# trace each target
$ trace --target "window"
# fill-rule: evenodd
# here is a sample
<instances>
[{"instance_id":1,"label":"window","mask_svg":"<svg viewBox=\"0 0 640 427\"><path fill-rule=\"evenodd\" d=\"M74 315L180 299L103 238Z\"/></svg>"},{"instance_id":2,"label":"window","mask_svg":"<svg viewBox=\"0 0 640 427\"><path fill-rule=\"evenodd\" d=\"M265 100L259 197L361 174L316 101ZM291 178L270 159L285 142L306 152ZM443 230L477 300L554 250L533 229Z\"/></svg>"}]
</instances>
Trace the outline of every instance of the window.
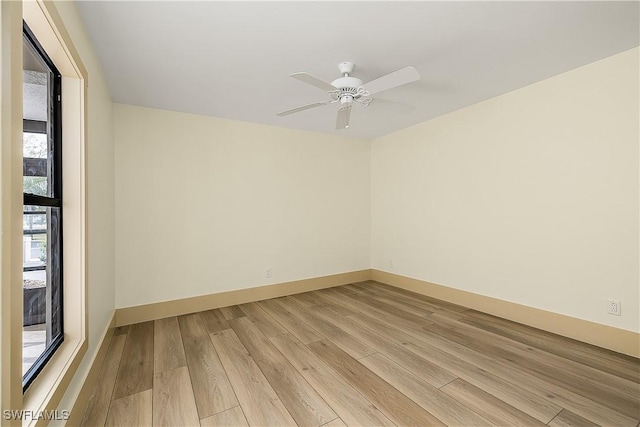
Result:
<instances>
[{"instance_id":1,"label":"window","mask_svg":"<svg viewBox=\"0 0 640 427\"><path fill-rule=\"evenodd\" d=\"M26 390L63 341L62 265L62 148L61 75L25 23L23 30L23 235L23 390Z\"/></svg>"}]
</instances>

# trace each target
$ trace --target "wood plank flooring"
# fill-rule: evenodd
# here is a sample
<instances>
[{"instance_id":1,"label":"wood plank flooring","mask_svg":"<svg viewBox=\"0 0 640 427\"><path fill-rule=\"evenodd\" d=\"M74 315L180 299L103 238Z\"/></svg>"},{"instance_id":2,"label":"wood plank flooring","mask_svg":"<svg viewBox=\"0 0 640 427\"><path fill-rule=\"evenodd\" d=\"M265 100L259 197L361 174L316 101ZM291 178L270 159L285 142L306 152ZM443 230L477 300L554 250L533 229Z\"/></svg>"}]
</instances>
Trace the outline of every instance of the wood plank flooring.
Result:
<instances>
[{"instance_id":1,"label":"wood plank flooring","mask_svg":"<svg viewBox=\"0 0 640 427\"><path fill-rule=\"evenodd\" d=\"M174 317L118 328L111 341L100 375L83 417L82 426L386 426L403 425L426 426L640 426L640 360L415 293L371 281Z\"/></svg>"}]
</instances>

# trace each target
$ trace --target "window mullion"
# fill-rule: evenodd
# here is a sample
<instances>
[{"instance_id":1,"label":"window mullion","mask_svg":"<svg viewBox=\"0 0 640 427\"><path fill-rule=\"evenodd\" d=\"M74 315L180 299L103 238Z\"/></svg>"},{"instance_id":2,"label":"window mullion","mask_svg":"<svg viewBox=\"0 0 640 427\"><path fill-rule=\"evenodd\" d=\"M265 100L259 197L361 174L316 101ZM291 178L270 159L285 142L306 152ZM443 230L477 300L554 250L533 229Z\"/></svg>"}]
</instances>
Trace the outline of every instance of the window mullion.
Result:
<instances>
[{"instance_id":1,"label":"window mullion","mask_svg":"<svg viewBox=\"0 0 640 427\"><path fill-rule=\"evenodd\" d=\"M23 194L23 204L26 205L40 206L55 207L61 207L61 201L59 198L49 197L31 194Z\"/></svg>"}]
</instances>

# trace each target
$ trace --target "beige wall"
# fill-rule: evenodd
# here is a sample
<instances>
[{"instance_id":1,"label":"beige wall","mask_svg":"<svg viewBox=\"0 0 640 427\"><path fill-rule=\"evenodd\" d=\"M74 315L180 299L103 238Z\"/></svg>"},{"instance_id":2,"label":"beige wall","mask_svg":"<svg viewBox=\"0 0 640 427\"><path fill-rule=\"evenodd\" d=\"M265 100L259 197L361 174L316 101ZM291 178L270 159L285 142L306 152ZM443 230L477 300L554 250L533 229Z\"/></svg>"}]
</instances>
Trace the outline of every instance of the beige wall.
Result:
<instances>
[{"instance_id":1,"label":"beige wall","mask_svg":"<svg viewBox=\"0 0 640 427\"><path fill-rule=\"evenodd\" d=\"M116 178L116 307L125 307L366 269L369 265L370 203L369 145L367 141L188 114L114 104ZM272 268L272 278L265 278L266 268Z\"/></svg>"},{"instance_id":2,"label":"beige wall","mask_svg":"<svg viewBox=\"0 0 640 427\"><path fill-rule=\"evenodd\" d=\"M378 269L624 329L639 331L639 92L638 49L637 48L372 141L372 268ZM622 317L606 314L608 297L622 300Z\"/></svg>"},{"instance_id":3,"label":"beige wall","mask_svg":"<svg viewBox=\"0 0 640 427\"><path fill-rule=\"evenodd\" d=\"M81 386L101 338L113 315L115 302L114 274L115 270L114 251L114 158L112 104L106 83L102 74L101 67L91 45L79 16L74 2L56 2L56 7L59 12L88 73L87 162L87 196L88 278L88 350L59 406L62 409L70 409Z\"/></svg>"}]
</instances>

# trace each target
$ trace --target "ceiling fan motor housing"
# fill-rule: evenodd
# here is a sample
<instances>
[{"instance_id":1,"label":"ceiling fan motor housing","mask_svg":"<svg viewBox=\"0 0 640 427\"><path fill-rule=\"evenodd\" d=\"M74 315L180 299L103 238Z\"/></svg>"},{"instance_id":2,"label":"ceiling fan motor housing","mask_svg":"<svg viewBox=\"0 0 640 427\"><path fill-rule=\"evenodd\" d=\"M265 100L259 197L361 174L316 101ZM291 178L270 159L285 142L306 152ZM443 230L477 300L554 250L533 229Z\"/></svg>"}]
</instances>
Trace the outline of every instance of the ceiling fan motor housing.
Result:
<instances>
[{"instance_id":1,"label":"ceiling fan motor housing","mask_svg":"<svg viewBox=\"0 0 640 427\"><path fill-rule=\"evenodd\" d=\"M340 73L344 76L335 80L330 84L338 90L331 96L335 100L340 100L342 105L350 105L354 99L358 99L364 94L362 89L363 83L361 79L349 76L353 71L355 67L355 64L350 62L343 62L338 65Z\"/></svg>"},{"instance_id":2,"label":"ceiling fan motor housing","mask_svg":"<svg viewBox=\"0 0 640 427\"><path fill-rule=\"evenodd\" d=\"M362 87L363 83L360 79L353 77L345 76L347 77L342 77L335 80L331 83L337 89L335 93L331 95L333 99L340 100L342 104L349 103L349 104L355 99L360 98L363 94L362 90L358 89Z\"/></svg>"},{"instance_id":3,"label":"ceiling fan motor housing","mask_svg":"<svg viewBox=\"0 0 640 427\"><path fill-rule=\"evenodd\" d=\"M354 77L347 76L345 77L341 77L333 81L331 85L339 89L348 88L356 89L362 86L363 82L359 79Z\"/></svg>"}]
</instances>

